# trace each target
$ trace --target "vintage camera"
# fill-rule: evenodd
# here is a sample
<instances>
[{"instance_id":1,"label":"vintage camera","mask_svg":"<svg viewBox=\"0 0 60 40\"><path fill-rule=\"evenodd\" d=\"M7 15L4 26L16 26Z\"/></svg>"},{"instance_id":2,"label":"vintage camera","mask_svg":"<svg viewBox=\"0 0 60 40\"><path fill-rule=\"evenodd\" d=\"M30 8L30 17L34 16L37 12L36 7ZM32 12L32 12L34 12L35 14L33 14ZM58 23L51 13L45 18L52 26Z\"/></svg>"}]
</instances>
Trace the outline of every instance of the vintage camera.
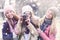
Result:
<instances>
[{"instance_id":1,"label":"vintage camera","mask_svg":"<svg viewBox=\"0 0 60 40\"><path fill-rule=\"evenodd\" d=\"M24 20L26 20L28 16L25 14L23 15L22 16L22 25L21 26L26 29L25 33L28 34L29 33L29 29L27 27L28 23Z\"/></svg>"},{"instance_id":2,"label":"vintage camera","mask_svg":"<svg viewBox=\"0 0 60 40\"><path fill-rule=\"evenodd\" d=\"M28 24L25 20L27 19L27 15L25 14L23 15L22 16L22 27L26 27Z\"/></svg>"}]
</instances>

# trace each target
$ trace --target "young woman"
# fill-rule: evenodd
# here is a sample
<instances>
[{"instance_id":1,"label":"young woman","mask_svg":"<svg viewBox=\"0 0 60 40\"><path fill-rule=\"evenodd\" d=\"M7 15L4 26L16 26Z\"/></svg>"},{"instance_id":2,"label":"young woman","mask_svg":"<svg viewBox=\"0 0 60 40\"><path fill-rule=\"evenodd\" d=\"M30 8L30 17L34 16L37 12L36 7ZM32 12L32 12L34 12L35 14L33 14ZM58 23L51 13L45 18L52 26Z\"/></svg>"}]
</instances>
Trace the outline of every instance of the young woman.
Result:
<instances>
[{"instance_id":1,"label":"young woman","mask_svg":"<svg viewBox=\"0 0 60 40\"><path fill-rule=\"evenodd\" d=\"M3 40L13 40L13 36L15 32L14 31L16 25L19 18L16 14L14 10L12 10L14 9L9 6L8 5L5 9L6 22L4 22L2 32L3 36Z\"/></svg>"},{"instance_id":2,"label":"young woman","mask_svg":"<svg viewBox=\"0 0 60 40\"><path fill-rule=\"evenodd\" d=\"M57 12L58 14L58 9L56 7L52 7L48 9L45 15L41 20L40 18L40 28L37 29L39 34L38 40L55 40L56 34L56 18L55 20L56 16Z\"/></svg>"},{"instance_id":3,"label":"young woman","mask_svg":"<svg viewBox=\"0 0 60 40\"><path fill-rule=\"evenodd\" d=\"M18 36L20 36L20 39L19 40L37 40L37 36L38 36L38 34L36 28L38 28L36 25L39 25L37 24L38 23L37 21L38 21L38 17L35 16L33 12L33 9L31 8L31 6L27 5L22 8L22 16L23 14L27 16L27 19L25 20L27 22L28 25L26 26L27 27L27 29L26 28L24 28L25 26L23 27L23 26L21 26L22 25L23 20L21 20L21 18L23 19L23 17L20 16L20 19L19 19L17 26L15 30L19 30L15 32L18 34ZM33 22L31 23L31 22ZM27 29L29 29L27 30ZM34 25L35 24L35 25Z\"/></svg>"}]
</instances>

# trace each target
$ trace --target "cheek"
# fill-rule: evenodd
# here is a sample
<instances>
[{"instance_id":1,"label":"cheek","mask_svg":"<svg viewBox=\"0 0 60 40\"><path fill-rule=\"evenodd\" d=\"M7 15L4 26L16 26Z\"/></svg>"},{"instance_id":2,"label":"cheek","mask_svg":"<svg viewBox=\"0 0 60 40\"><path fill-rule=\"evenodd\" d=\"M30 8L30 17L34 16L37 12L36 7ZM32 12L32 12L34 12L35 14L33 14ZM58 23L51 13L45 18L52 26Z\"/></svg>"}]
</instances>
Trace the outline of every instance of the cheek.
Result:
<instances>
[{"instance_id":1,"label":"cheek","mask_svg":"<svg viewBox=\"0 0 60 40\"><path fill-rule=\"evenodd\" d=\"M47 16L48 17L52 17L52 14L51 13L47 13L46 17Z\"/></svg>"},{"instance_id":2,"label":"cheek","mask_svg":"<svg viewBox=\"0 0 60 40\"><path fill-rule=\"evenodd\" d=\"M6 14L7 17L9 17L9 14Z\"/></svg>"},{"instance_id":3,"label":"cheek","mask_svg":"<svg viewBox=\"0 0 60 40\"><path fill-rule=\"evenodd\" d=\"M52 15L50 15L48 16L52 18Z\"/></svg>"},{"instance_id":4,"label":"cheek","mask_svg":"<svg viewBox=\"0 0 60 40\"><path fill-rule=\"evenodd\" d=\"M27 16L30 17L30 16L31 15Z\"/></svg>"},{"instance_id":5,"label":"cheek","mask_svg":"<svg viewBox=\"0 0 60 40\"><path fill-rule=\"evenodd\" d=\"M48 15L47 13L46 17L50 17L49 13Z\"/></svg>"},{"instance_id":6,"label":"cheek","mask_svg":"<svg viewBox=\"0 0 60 40\"><path fill-rule=\"evenodd\" d=\"M7 14L8 19L9 18L13 18L13 15L11 14Z\"/></svg>"},{"instance_id":7,"label":"cheek","mask_svg":"<svg viewBox=\"0 0 60 40\"><path fill-rule=\"evenodd\" d=\"M13 16L12 13L9 13L9 16Z\"/></svg>"},{"instance_id":8,"label":"cheek","mask_svg":"<svg viewBox=\"0 0 60 40\"><path fill-rule=\"evenodd\" d=\"M51 18L54 16L50 15Z\"/></svg>"},{"instance_id":9,"label":"cheek","mask_svg":"<svg viewBox=\"0 0 60 40\"><path fill-rule=\"evenodd\" d=\"M6 17L7 18L11 17L7 14Z\"/></svg>"},{"instance_id":10,"label":"cheek","mask_svg":"<svg viewBox=\"0 0 60 40\"><path fill-rule=\"evenodd\" d=\"M47 18L52 18L54 16L50 15L46 15Z\"/></svg>"},{"instance_id":11,"label":"cheek","mask_svg":"<svg viewBox=\"0 0 60 40\"><path fill-rule=\"evenodd\" d=\"M9 15L11 19L12 17L13 19L13 15Z\"/></svg>"}]
</instances>

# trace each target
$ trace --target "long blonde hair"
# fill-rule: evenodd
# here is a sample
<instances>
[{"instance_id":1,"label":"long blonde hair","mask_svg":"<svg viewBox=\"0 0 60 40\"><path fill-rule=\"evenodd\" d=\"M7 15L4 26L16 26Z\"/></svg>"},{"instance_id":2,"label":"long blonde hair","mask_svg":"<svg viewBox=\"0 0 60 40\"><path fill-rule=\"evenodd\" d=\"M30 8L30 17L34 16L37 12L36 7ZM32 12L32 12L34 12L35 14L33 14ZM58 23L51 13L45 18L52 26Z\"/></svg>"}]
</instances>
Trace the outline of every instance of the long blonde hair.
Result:
<instances>
[{"instance_id":1,"label":"long blonde hair","mask_svg":"<svg viewBox=\"0 0 60 40\"><path fill-rule=\"evenodd\" d=\"M56 15L59 11L56 7L52 7L47 10L48 11L49 10L53 12L52 14L53 16L52 23L50 29L50 33L49 31L50 35L52 32L53 34L56 29ZM46 15L42 18L41 17L40 24L41 25L43 23Z\"/></svg>"}]
</instances>

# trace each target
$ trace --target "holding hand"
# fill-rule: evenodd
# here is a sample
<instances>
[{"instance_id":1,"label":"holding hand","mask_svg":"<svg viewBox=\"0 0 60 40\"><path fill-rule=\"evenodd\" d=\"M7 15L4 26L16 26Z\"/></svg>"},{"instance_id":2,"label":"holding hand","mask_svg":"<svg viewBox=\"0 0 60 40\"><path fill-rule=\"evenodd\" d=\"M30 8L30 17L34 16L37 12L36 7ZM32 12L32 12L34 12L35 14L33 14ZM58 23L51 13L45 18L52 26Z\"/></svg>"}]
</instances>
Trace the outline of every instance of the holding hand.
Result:
<instances>
[{"instance_id":1,"label":"holding hand","mask_svg":"<svg viewBox=\"0 0 60 40\"><path fill-rule=\"evenodd\" d=\"M38 27L37 31L39 34L43 31L39 28Z\"/></svg>"},{"instance_id":2,"label":"holding hand","mask_svg":"<svg viewBox=\"0 0 60 40\"><path fill-rule=\"evenodd\" d=\"M28 16L27 19L25 20L29 26L30 23L30 18Z\"/></svg>"}]
</instances>

